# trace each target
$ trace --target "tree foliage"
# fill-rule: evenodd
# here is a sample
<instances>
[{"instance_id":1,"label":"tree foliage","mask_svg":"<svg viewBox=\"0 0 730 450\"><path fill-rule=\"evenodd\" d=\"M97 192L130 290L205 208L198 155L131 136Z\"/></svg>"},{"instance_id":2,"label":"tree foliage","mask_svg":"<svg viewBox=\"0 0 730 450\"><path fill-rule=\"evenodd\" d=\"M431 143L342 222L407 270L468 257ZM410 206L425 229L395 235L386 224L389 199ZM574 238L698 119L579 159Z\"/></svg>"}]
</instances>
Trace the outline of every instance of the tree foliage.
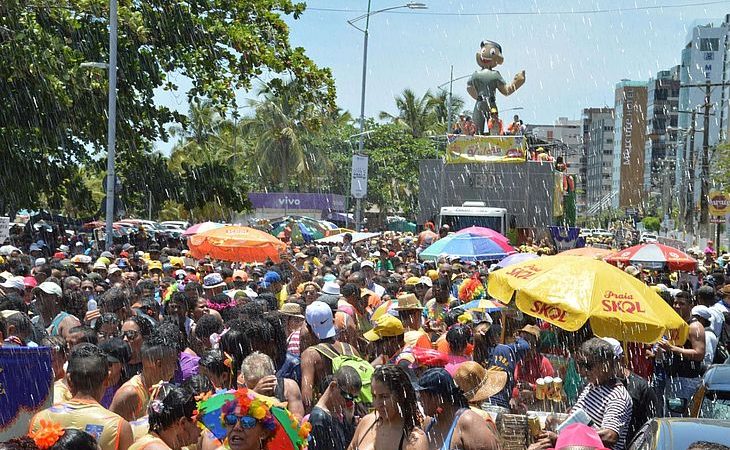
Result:
<instances>
[{"instance_id":1,"label":"tree foliage","mask_svg":"<svg viewBox=\"0 0 730 450\"><path fill-rule=\"evenodd\" d=\"M0 193L0 212L37 207L44 198L52 208L64 203L55 200L73 194L87 200L91 194L78 175L78 167L103 157L106 139L107 78L105 72L81 68L82 62L108 61L108 2L104 0L59 0L54 2L7 0L0 3L0 119ZM334 105L334 83L328 69L318 68L305 54L303 49L289 45L288 28L282 16L299 17L306 5L290 0L194 0L186 2L151 0L140 2L121 0L119 6L117 147L119 160L138 158L150 149L153 140L167 138L166 125L176 122L187 125L186 117L154 102L155 90L179 90L170 74L182 75L192 80L192 88L186 94L190 100L207 98L222 111L235 105L235 89L252 89L255 80L265 73L280 77L269 81L270 89L275 92L285 88L282 78L296 78L299 98L329 107Z\"/></svg>"}]
</instances>

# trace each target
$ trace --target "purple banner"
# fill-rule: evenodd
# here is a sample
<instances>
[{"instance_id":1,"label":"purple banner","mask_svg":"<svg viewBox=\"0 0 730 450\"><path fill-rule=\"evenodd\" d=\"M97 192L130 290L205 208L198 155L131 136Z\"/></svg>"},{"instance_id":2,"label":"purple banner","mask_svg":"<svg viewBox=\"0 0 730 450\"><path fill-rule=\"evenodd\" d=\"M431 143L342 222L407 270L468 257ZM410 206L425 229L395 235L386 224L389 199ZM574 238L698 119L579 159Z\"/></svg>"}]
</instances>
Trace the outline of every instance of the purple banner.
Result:
<instances>
[{"instance_id":1,"label":"purple banner","mask_svg":"<svg viewBox=\"0 0 730 450\"><path fill-rule=\"evenodd\" d=\"M557 251L560 252L575 248L585 247L585 239L579 236L580 232L580 228L574 227L565 228L567 227L550 226L549 228Z\"/></svg>"},{"instance_id":2,"label":"purple banner","mask_svg":"<svg viewBox=\"0 0 730 450\"><path fill-rule=\"evenodd\" d=\"M331 211L338 212L345 211L345 196L341 195L331 194L301 193L249 193L248 196L254 208L259 209L267 209L312 210Z\"/></svg>"}]
</instances>

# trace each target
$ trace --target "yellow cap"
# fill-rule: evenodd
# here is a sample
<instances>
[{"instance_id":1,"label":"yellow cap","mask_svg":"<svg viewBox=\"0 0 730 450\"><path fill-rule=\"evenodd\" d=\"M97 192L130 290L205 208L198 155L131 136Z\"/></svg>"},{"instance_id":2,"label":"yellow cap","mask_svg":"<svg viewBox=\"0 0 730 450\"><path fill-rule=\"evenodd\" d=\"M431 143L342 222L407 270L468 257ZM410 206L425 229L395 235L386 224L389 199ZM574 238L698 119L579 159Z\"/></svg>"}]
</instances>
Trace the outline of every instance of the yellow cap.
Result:
<instances>
[{"instance_id":1,"label":"yellow cap","mask_svg":"<svg viewBox=\"0 0 730 450\"><path fill-rule=\"evenodd\" d=\"M418 277L409 277L405 282L406 285L410 286L414 286L419 283L420 278Z\"/></svg>"},{"instance_id":2,"label":"yellow cap","mask_svg":"<svg viewBox=\"0 0 730 450\"><path fill-rule=\"evenodd\" d=\"M439 274L437 270L431 269L426 272L426 274L432 281L436 281L439 277Z\"/></svg>"},{"instance_id":3,"label":"yellow cap","mask_svg":"<svg viewBox=\"0 0 730 450\"><path fill-rule=\"evenodd\" d=\"M156 269L161 271L162 269L162 264L160 261L154 260L153 261L149 261L147 264L148 270L149 271Z\"/></svg>"},{"instance_id":4,"label":"yellow cap","mask_svg":"<svg viewBox=\"0 0 730 450\"><path fill-rule=\"evenodd\" d=\"M401 321L397 318L389 314L382 314L375 322L375 327L371 330L365 333L364 332L364 337L371 342L377 341L385 337L390 337L403 335L405 331Z\"/></svg>"}]
</instances>

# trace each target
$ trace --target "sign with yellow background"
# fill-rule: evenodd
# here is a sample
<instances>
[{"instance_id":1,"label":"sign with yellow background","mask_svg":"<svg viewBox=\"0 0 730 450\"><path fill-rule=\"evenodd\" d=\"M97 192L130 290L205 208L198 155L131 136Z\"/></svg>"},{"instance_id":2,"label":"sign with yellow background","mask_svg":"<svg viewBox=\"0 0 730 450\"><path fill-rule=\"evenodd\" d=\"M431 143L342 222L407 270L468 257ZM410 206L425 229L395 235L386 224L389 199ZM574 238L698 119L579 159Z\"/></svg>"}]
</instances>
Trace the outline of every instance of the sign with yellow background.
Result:
<instances>
[{"instance_id":1,"label":"sign with yellow background","mask_svg":"<svg viewBox=\"0 0 730 450\"><path fill-rule=\"evenodd\" d=\"M448 164L459 164L481 162L510 162L517 163L526 161L527 147L525 136L480 136L458 135L448 135L446 159Z\"/></svg>"},{"instance_id":2,"label":"sign with yellow background","mask_svg":"<svg viewBox=\"0 0 730 450\"><path fill-rule=\"evenodd\" d=\"M716 216L724 216L730 212L730 194L726 193L716 190L711 190L708 196L709 208L709 214Z\"/></svg>"}]
</instances>

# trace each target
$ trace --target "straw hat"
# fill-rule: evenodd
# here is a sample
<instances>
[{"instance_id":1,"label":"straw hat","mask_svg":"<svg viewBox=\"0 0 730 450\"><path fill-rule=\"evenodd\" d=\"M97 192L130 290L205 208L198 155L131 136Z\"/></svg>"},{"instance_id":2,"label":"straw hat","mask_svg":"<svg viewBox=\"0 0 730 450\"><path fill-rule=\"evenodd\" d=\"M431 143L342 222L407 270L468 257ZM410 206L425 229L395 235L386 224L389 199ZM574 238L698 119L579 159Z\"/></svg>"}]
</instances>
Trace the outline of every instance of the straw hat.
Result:
<instances>
[{"instance_id":1,"label":"straw hat","mask_svg":"<svg viewBox=\"0 0 730 450\"><path fill-rule=\"evenodd\" d=\"M422 310L423 308L420 302L414 294L404 294L397 297L398 304L394 309L399 311L402 310Z\"/></svg>"},{"instance_id":2,"label":"straw hat","mask_svg":"<svg viewBox=\"0 0 730 450\"><path fill-rule=\"evenodd\" d=\"M283 304L279 310L279 313L286 316L295 317L303 319L305 318L302 311L301 305L296 303L288 302Z\"/></svg>"},{"instance_id":3,"label":"straw hat","mask_svg":"<svg viewBox=\"0 0 730 450\"><path fill-rule=\"evenodd\" d=\"M508 376L506 372L497 369L487 370L477 362L471 361L467 361L459 365L453 376L454 380L470 403L474 403L481 402L495 395L504 389L506 385Z\"/></svg>"}]
</instances>

